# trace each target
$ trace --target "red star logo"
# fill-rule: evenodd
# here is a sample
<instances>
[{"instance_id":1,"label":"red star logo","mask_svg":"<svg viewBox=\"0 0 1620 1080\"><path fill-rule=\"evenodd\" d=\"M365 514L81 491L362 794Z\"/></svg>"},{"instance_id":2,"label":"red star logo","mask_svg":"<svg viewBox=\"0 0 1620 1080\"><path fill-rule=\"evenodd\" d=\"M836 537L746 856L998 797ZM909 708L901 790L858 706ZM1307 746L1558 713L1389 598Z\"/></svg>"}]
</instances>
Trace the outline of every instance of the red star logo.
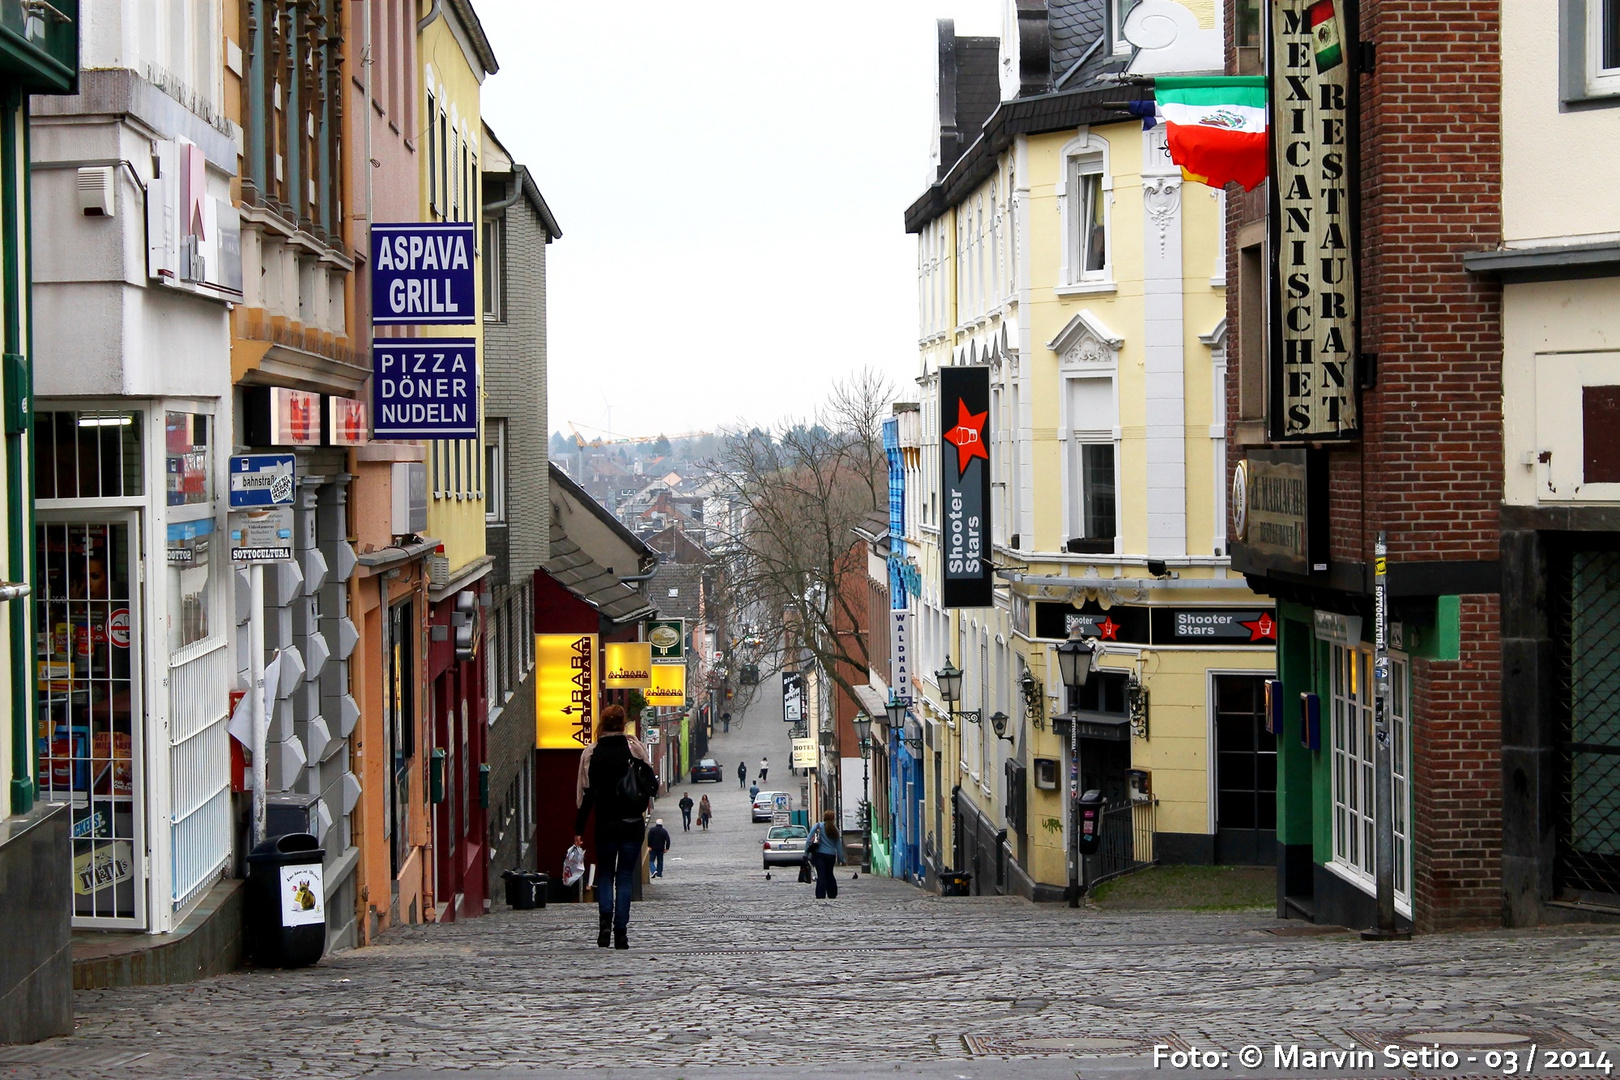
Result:
<instances>
[{"instance_id":1,"label":"red star logo","mask_svg":"<svg viewBox=\"0 0 1620 1080\"><path fill-rule=\"evenodd\" d=\"M959 411L958 424L944 433L943 438L958 448L959 477L964 474L968 463L975 457L983 458L988 465L988 455L982 435L987 419L988 411L976 415L969 413L964 402L959 399Z\"/></svg>"},{"instance_id":2,"label":"red star logo","mask_svg":"<svg viewBox=\"0 0 1620 1080\"><path fill-rule=\"evenodd\" d=\"M1121 625L1112 620L1111 616L1107 616L1103 622L1097 624L1100 639L1118 641L1118 634Z\"/></svg>"},{"instance_id":3,"label":"red star logo","mask_svg":"<svg viewBox=\"0 0 1620 1080\"><path fill-rule=\"evenodd\" d=\"M1240 622L1240 624L1251 631L1251 642L1266 640L1274 642L1277 640L1275 622L1268 613L1262 613L1257 620Z\"/></svg>"}]
</instances>

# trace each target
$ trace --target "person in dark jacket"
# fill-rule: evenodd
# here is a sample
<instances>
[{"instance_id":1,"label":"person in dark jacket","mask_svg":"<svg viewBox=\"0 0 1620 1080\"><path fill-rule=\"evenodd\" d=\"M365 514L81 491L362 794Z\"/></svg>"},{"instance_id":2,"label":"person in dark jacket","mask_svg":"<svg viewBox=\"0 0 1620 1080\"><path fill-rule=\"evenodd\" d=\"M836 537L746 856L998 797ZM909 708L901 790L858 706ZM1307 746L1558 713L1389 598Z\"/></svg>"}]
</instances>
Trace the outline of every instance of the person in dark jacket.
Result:
<instances>
[{"instance_id":1,"label":"person in dark jacket","mask_svg":"<svg viewBox=\"0 0 1620 1080\"><path fill-rule=\"evenodd\" d=\"M683 792L683 796L678 805L682 815L683 825L683 831L690 831L693 808L695 804L688 793Z\"/></svg>"},{"instance_id":2,"label":"person in dark jacket","mask_svg":"<svg viewBox=\"0 0 1620 1080\"><path fill-rule=\"evenodd\" d=\"M746 763L740 761L737 770L737 774L739 781L739 786L742 787L746 782L747 772Z\"/></svg>"},{"instance_id":3,"label":"person in dark jacket","mask_svg":"<svg viewBox=\"0 0 1620 1080\"><path fill-rule=\"evenodd\" d=\"M806 845L807 854L815 873L815 895L817 899L837 899L838 889L834 867L835 863L842 862L844 853L842 838L836 824L836 816L833 810L824 811L822 820L811 829Z\"/></svg>"},{"instance_id":4,"label":"person in dark jacket","mask_svg":"<svg viewBox=\"0 0 1620 1080\"><path fill-rule=\"evenodd\" d=\"M595 810L595 841L598 872L596 888L599 908L598 946L607 947L611 940L616 949L628 949L627 931L632 885L645 832L646 798L626 800L619 788L630 768L632 756L651 765L647 747L625 732L626 718L624 709L615 703L602 710L598 738L581 756L576 786L575 844L582 846L586 821Z\"/></svg>"},{"instance_id":5,"label":"person in dark jacket","mask_svg":"<svg viewBox=\"0 0 1620 1080\"><path fill-rule=\"evenodd\" d=\"M649 855L649 870L651 878L661 878L663 874L665 854L671 846L671 835L664 826L663 819L659 817L647 835L647 844Z\"/></svg>"}]
</instances>

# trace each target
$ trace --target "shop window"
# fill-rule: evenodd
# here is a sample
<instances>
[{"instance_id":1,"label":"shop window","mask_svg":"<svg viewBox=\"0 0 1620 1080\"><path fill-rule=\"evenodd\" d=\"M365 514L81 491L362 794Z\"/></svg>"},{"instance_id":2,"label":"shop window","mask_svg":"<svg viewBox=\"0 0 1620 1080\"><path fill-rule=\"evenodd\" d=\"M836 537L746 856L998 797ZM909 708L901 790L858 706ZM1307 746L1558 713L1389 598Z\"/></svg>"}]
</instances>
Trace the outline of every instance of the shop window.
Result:
<instances>
[{"instance_id":1,"label":"shop window","mask_svg":"<svg viewBox=\"0 0 1620 1080\"><path fill-rule=\"evenodd\" d=\"M1331 737L1333 805L1333 867L1369 892L1375 888L1374 726L1373 721L1372 650L1333 646L1331 670ZM1405 660L1391 658L1391 719L1395 853L1395 892L1398 907L1409 913L1411 901L1408 778L1410 770L1407 671Z\"/></svg>"},{"instance_id":2,"label":"shop window","mask_svg":"<svg viewBox=\"0 0 1620 1080\"><path fill-rule=\"evenodd\" d=\"M206 638L210 632L210 608L212 600L211 573L215 544L213 519L207 518L193 521L170 523L167 527L166 557L169 583L169 647L172 652Z\"/></svg>"},{"instance_id":3,"label":"shop window","mask_svg":"<svg viewBox=\"0 0 1620 1080\"><path fill-rule=\"evenodd\" d=\"M168 506L178 506L210 504L212 500L212 459L209 432L210 418L205 415L171 411L165 414L165 446Z\"/></svg>"},{"instance_id":4,"label":"shop window","mask_svg":"<svg viewBox=\"0 0 1620 1080\"><path fill-rule=\"evenodd\" d=\"M34 417L36 496L37 500L130 497L144 495L141 428L143 414L137 411L40 411Z\"/></svg>"}]
</instances>

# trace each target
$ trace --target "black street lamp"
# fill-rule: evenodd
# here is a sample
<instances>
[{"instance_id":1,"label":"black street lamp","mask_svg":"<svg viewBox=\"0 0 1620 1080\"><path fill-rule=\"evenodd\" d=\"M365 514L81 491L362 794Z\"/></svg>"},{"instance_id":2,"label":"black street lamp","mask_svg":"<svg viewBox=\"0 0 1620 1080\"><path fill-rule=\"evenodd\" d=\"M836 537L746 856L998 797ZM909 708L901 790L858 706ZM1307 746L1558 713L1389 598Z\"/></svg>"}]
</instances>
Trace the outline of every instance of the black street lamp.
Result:
<instances>
[{"instance_id":1,"label":"black street lamp","mask_svg":"<svg viewBox=\"0 0 1620 1080\"><path fill-rule=\"evenodd\" d=\"M1009 718L1007 714L998 710L990 716L989 720L997 739L1014 742L1016 737L1006 734Z\"/></svg>"},{"instance_id":2,"label":"black street lamp","mask_svg":"<svg viewBox=\"0 0 1620 1080\"><path fill-rule=\"evenodd\" d=\"M872 718L864 712L856 713L853 723L858 737L863 765L863 795L861 807L861 820L863 832L862 857L862 872L870 875L870 837L871 833L869 789L869 761L871 749L870 735Z\"/></svg>"},{"instance_id":3,"label":"black street lamp","mask_svg":"<svg viewBox=\"0 0 1620 1080\"><path fill-rule=\"evenodd\" d=\"M1078 841L1079 822L1078 745L1078 720L1071 715L1069 722L1069 745L1071 776L1069 796L1070 846L1068 901L1070 907L1078 907L1083 890L1084 858L1079 852ZM1070 699L1084 686L1098 658L1101 644L1081 638L1075 630L1067 640L1056 648L1060 677Z\"/></svg>"},{"instance_id":4,"label":"black street lamp","mask_svg":"<svg viewBox=\"0 0 1620 1080\"><path fill-rule=\"evenodd\" d=\"M962 671L953 665L947 654L945 667L935 672L936 679L940 688L941 695L948 704L951 714L979 725L981 718L981 710L959 710L955 707L961 698Z\"/></svg>"}]
</instances>

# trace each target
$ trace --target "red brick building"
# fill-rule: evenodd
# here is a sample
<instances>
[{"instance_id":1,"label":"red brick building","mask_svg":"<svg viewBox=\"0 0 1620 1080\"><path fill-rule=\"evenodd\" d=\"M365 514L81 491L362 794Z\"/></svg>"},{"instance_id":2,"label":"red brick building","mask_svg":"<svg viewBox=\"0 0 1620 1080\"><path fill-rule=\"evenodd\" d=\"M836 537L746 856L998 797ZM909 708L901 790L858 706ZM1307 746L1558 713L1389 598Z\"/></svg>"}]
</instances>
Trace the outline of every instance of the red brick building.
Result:
<instances>
[{"instance_id":1,"label":"red brick building","mask_svg":"<svg viewBox=\"0 0 1620 1080\"><path fill-rule=\"evenodd\" d=\"M1339 49L1329 54L1311 33L1311 0L1227 0L1228 72L1271 75L1273 176L1253 193L1229 190L1227 446L1234 480L1231 561L1255 589L1278 598L1278 913L1361 928L1375 923L1374 542L1387 535L1395 893L1400 921L1425 931L1501 922L1501 671L1498 534L1503 469L1501 285L1464 268L1464 254L1495 247L1501 241L1500 4L1490 0L1437 5L1419 0L1333 0Z\"/></svg>"}]
</instances>

